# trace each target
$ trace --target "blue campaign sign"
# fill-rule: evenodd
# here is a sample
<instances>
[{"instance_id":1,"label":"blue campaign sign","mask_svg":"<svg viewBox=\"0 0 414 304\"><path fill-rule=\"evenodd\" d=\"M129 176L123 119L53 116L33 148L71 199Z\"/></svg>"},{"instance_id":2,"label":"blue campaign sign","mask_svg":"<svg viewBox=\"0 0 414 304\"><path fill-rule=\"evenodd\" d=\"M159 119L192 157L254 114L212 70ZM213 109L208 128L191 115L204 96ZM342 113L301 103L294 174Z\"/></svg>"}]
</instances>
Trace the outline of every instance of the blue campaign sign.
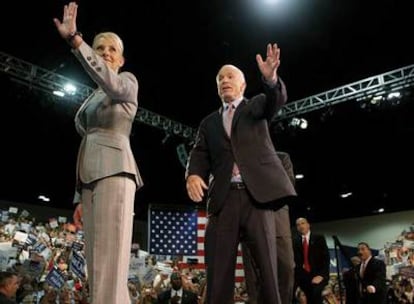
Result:
<instances>
[{"instance_id":1,"label":"blue campaign sign","mask_svg":"<svg viewBox=\"0 0 414 304\"><path fill-rule=\"evenodd\" d=\"M32 246L35 244L36 244L37 240L37 236L31 233L30 232L25 242L27 245Z\"/></svg>"},{"instance_id":2,"label":"blue campaign sign","mask_svg":"<svg viewBox=\"0 0 414 304\"><path fill-rule=\"evenodd\" d=\"M82 250L84 246L84 244L78 241L74 241L72 244L72 249L75 251L82 251Z\"/></svg>"},{"instance_id":3,"label":"blue campaign sign","mask_svg":"<svg viewBox=\"0 0 414 304\"><path fill-rule=\"evenodd\" d=\"M47 250L47 246L43 243L40 242L36 243L33 247L33 251L37 252L38 253L42 253L46 248Z\"/></svg>"},{"instance_id":4,"label":"blue campaign sign","mask_svg":"<svg viewBox=\"0 0 414 304\"><path fill-rule=\"evenodd\" d=\"M64 276L57 268L53 268L48 274L46 278L46 282L51 285L55 288L60 289L65 284L65 280Z\"/></svg>"},{"instance_id":5,"label":"blue campaign sign","mask_svg":"<svg viewBox=\"0 0 414 304\"><path fill-rule=\"evenodd\" d=\"M71 262L70 265L70 269L78 278L85 279L86 275L85 268L86 263L85 259L82 255L82 254L74 250L72 256Z\"/></svg>"}]
</instances>

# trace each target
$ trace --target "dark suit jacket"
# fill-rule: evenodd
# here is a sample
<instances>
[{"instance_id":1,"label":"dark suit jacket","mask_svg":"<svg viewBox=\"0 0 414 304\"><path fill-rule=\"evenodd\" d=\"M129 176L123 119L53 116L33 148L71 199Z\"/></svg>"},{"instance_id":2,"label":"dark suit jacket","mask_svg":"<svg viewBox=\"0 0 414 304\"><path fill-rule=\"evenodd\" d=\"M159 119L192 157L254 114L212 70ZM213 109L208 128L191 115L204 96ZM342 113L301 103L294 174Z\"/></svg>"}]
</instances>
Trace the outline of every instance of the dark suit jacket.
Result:
<instances>
[{"instance_id":1,"label":"dark suit jacket","mask_svg":"<svg viewBox=\"0 0 414 304\"><path fill-rule=\"evenodd\" d=\"M362 294L360 303L377 304L385 303L386 299L386 270L385 263L382 261L373 257L372 257L366 266L363 277L360 277L360 281L362 289ZM366 287L370 285L375 287L376 291L374 294L366 293ZM362 263L358 268L358 273L359 273Z\"/></svg>"},{"instance_id":2,"label":"dark suit jacket","mask_svg":"<svg viewBox=\"0 0 414 304\"><path fill-rule=\"evenodd\" d=\"M277 260L278 258L278 269L279 287L282 303L290 303L292 295L291 291L294 282L293 269L293 250L291 242L291 231L289 217L289 210L287 205L274 213L277 241L277 248L284 252L278 251ZM260 270L256 268L253 257L246 243L242 241L241 245L242 249L244 270L245 280L249 296L249 301L252 303L261 303L260 292L260 278L257 276L260 274ZM293 185L295 183L295 179L293 167L289 154L281 151L277 151L277 154L281 160L284 167Z\"/></svg>"},{"instance_id":3,"label":"dark suit jacket","mask_svg":"<svg viewBox=\"0 0 414 304\"><path fill-rule=\"evenodd\" d=\"M198 295L195 293L188 290L183 289L181 304L198 304ZM160 293L158 296L157 304L170 304L171 294L171 288Z\"/></svg>"},{"instance_id":4,"label":"dark suit jacket","mask_svg":"<svg viewBox=\"0 0 414 304\"><path fill-rule=\"evenodd\" d=\"M232 123L231 140L227 135L223 125L222 108L203 119L200 125L196 139L188 160L186 176L196 174L203 178L205 182L209 182L208 199L208 210L209 214L220 212L230 187L230 180L234 161L236 161L247 188L255 200L259 203L268 203L283 198L297 196L294 188L276 152L269 133L268 122L286 101L287 96L285 86L280 78L274 89L265 84L265 94L256 95L249 100L245 98L236 109Z\"/></svg>"},{"instance_id":5,"label":"dark suit jacket","mask_svg":"<svg viewBox=\"0 0 414 304\"><path fill-rule=\"evenodd\" d=\"M345 289L345 298L346 304L358 304L359 298L359 281L358 276L359 278L358 272L359 268L357 267L353 267L343 273L343 281Z\"/></svg>"},{"instance_id":6,"label":"dark suit jacket","mask_svg":"<svg viewBox=\"0 0 414 304\"><path fill-rule=\"evenodd\" d=\"M13 300L7 298L4 294L0 292L0 303L3 304L17 304L17 302Z\"/></svg>"},{"instance_id":7,"label":"dark suit jacket","mask_svg":"<svg viewBox=\"0 0 414 304\"><path fill-rule=\"evenodd\" d=\"M313 277L318 275L322 276L325 280L329 280L330 258L329 251L327 245L325 237L322 235L315 234L311 232L310 236L309 245L309 261L311 268L311 276ZM304 262L304 259L302 243L302 235L297 235L294 239L293 248L294 246L295 268L295 276L297 280L303 276L304 272L303 266Z\"/></svg>"}]
</instances>

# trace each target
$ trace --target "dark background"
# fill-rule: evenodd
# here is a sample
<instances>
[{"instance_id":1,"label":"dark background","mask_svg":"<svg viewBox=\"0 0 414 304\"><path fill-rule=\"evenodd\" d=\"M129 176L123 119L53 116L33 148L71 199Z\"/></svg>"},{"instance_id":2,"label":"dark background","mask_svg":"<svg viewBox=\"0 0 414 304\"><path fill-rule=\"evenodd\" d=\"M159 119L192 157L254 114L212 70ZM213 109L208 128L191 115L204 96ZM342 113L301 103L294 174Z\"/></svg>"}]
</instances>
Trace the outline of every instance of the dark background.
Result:
<instances>
[{"instance_id":1,"label":"dark background","mask_svg":"<svg viewBox=\"0 0 414 304\"><path fill-rule=\"evenodd\" d=\"M263 0L155 1L120 1L114 2L79 1L78 27L88 43L97 32L109 30L118 33L124 39L126 63L124 69L133 72L140 82L139 101L141 107L196 128L202 118L220 106L216 91L215 75L222 64L231 63L240 67L247 75L247 98L261 91L260 75L255 62L256 52L265 55L266 43L277 42L282 51L279 73L287 85L290 102L414 63L412 12L410 1L369 1L281 0L272 5ZM386 105L362 109L361 102L353 100L302 115L309 123L307 130L293 130L283 123L283 128L273 126L277 149L290 153L296 173L303 173L305 177L295 183L302 202L292 207L292 217L307 216L312 222L375 214L380 207L387 212L411 209L412 183L410 175L414 166L412 141L414 130L412 93L409 89L398 105ZM0 123L1 145L0 169L1 174L0 199L70 209L74 191L76 154L80 138L75 131L73 120L77 105L54 98L47 94L16 83L5 73L0 73L1 99ZM0 22L2 30L1 51L89 86L94 87L54 27L53 18L62 16L64 1L45 1L25 3L15 1L6 3ZM177 136L163 141L165 133L158 129L138 122L134 125L131 143L146 186L137 193L135 211L138 219L146 219L148 205L153 203L191 204L185 193L184 169L177 157L176 146L184 143L189 150L190 144ZM39 193L51 197L50 203L40 202ZM344 200L339 194L352 190L352 195Z\"/></svg>"}]
</instances>

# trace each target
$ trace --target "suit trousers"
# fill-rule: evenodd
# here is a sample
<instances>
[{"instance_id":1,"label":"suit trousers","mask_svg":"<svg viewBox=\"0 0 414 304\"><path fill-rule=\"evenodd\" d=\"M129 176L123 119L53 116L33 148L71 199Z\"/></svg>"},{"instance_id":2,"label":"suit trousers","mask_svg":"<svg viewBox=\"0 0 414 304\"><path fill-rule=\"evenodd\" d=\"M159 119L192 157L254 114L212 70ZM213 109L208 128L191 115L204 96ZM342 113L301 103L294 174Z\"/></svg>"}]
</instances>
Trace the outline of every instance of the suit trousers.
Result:
<instances>
[{"instance_id":1,"label":"suit trousers","mask_svg":"<svg viewBox=\"0 0 414 304\"><path fill-rule=\"evenodd\" d=\"M328 281L324 279L323 281L318 284L313 284L312 281L314 275L305 271L302 271L301 274L298 279L298 285L306 295L307 301L308 304L322 304L323 302L322 296L322 292L325 287L328 283Z\"/></svg>"},{"instance_id":2,"label":"suit trousers","mask_svg":"<svg viewBox=\"0 0 414 304\"><path fill-rule=\"evenodd\" d=\"M127 286L129 265L131 250L133 223L134 201L136 189L136 184L133 179L125 175L117 175L104 178L87 185L83 185L82 194L86 255L90 299L89 304L101 304L105 303L118 304L131 303Z\"/></svg>"},{"instance_id":3,"label":"suit trousers","mask_svg":"<svg viewBox=\"0 0 414 304\"><path fill-rule=\"evenodd\" d=\"M263 291L263 304L281 304L278 287L275 225L274 216L274 211L256 208L255 202L246 189L233 189L229 191L224 205L220 212L209 216L205 236L205 246L207 273L207 304L223 304L234 303L235 270L238 246L241 234L255 261L260 272L260 284Z\"/></svg>"},{"instance_id":4,"label":"suit trousers","mask_svg":"<svg viewBox=\"0 0 414 304\"><path fill-rule=\"evenodd\" d=\"M291 230L289 212L289 208L287 204L281 208L275 211L274 210L274 215L276 238L277 266L279 289L280 296L282 304L291 304L293 300L294 278L294 255L293 251ZM254 304L258 304L263 303L263 296L260 287L260 272L256 264L257 264L253 259L248 248L242 239L243 266L244 265L245 280L249 298L249 303Z\"/></svg>"}]
</instances>

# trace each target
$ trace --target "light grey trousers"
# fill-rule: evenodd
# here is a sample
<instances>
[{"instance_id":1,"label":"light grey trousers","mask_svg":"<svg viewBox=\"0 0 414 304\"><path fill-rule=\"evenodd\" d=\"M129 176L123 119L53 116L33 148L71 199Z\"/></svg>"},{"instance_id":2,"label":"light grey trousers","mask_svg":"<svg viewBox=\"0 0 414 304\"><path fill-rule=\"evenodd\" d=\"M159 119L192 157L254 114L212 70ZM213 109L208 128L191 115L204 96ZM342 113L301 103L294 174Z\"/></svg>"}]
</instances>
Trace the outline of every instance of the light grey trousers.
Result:
<instances>
[{"instance_id":1,"label":"light grey trousers","mask_svg":"<svg viewBox=\"0 0 414 304\"><path fill-rule=\"evenodd\" d=\"M131 303L127 285L131 248L133 225L134 201L136 190L136 183L128 176L111 176L84 186L82 190L83 217L84 225L86 258L90 299L90 304L102 304L106 303L117 304Z\"/></svg>"}]
</instances>

